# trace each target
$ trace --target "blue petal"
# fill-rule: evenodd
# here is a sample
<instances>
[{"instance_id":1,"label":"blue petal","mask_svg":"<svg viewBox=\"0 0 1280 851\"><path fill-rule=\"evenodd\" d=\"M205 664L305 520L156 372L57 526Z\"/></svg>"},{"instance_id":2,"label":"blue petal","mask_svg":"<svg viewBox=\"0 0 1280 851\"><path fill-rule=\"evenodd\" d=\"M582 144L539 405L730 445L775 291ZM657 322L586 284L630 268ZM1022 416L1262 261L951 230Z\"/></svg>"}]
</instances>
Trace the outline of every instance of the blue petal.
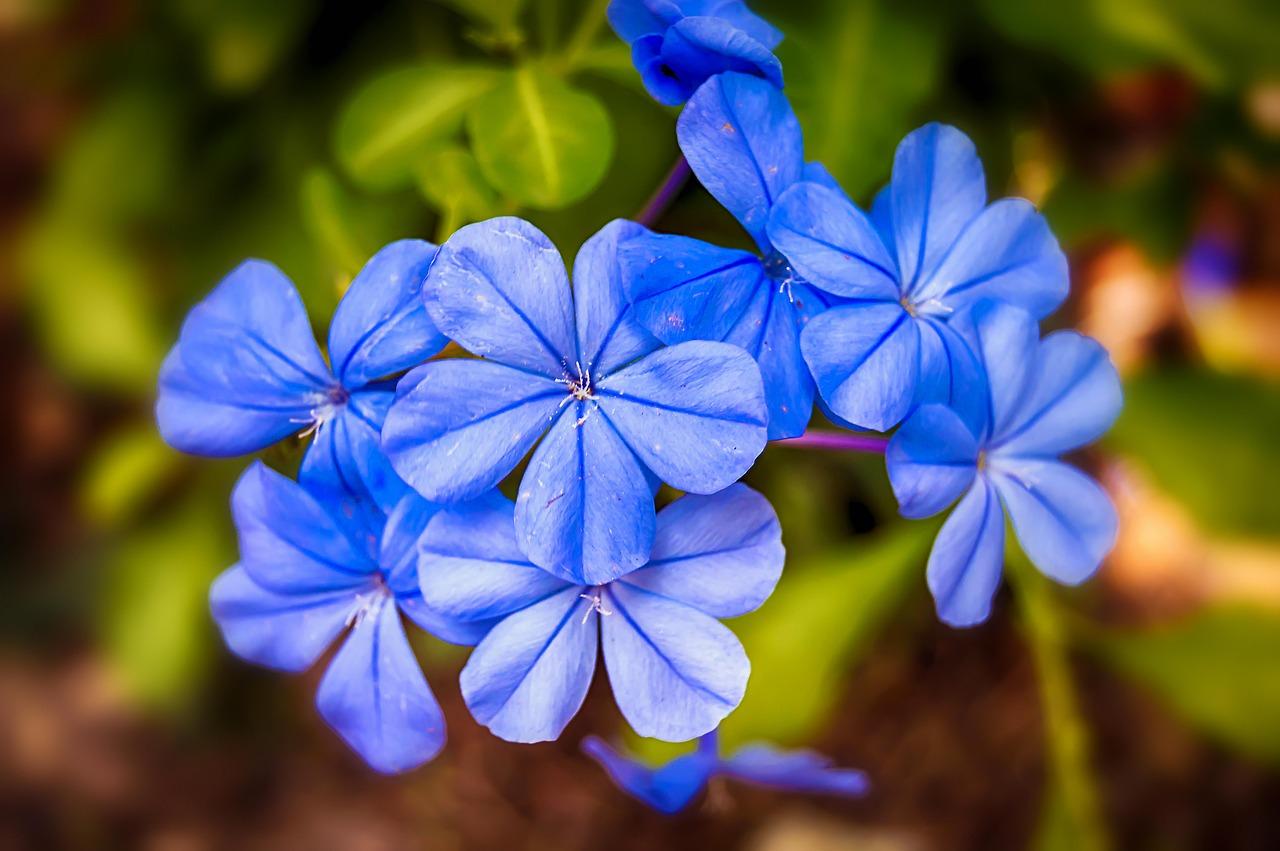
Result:
<instances>
[{"instance_id":1,"label":"blue petal","mask_svg":"<svg viewBox=\"0 0 1280 851\"><path fill-rule=\"evenodd\" d=\"M1025 553L1042 572L1060 582L1074 585L1090 578L1115 543L1118 523L1114 506L1104 490L1094 481L1072 466L1056 461L1011 458L992 456L989 462L992 478L1007 508L1019 541Z\"/></svg>"},{"instance_id":2,"label":"blue petal","mask_svg":"<svg viewBox=\"0 0 1280 851\"><path fill-rule=\"evenodd\" d=\"M736 617L756 609L771 595L781 575L785 557L778 517L764 496L739 482L712 496L686 495L667 506L660 514L649 565L622 578L621 582L676 600L718 618Z\"/></svg>"},{"instance_id":3,"label":"blue petal","mask_svg":"<svg viewBox=\"0 0 1280 851\"><path fill-rule=\"evenodd\" d=\"M305 454L298 475L298 480L308 490L314 492L323 489L352 495L358 502L384 514L392 510L411 489L395 472L380 445L380 429L395 395L390 389L355 392L334 418L320 427Z\"/></svg>"},{"instance_id":4,"label":"blue petal","mask_svg":"<svg viewBox=\"0 0 1280 851\"><path fill-rule=\"evenodd\" d=\"M544 234L528 222L514 217L501 217L465 226L454 233L440 249L422 291L427 311L438 328L473 354L555 378L562 377L577 355L573 329L572 301L567 274L560 254Z\"/></svg>"},{"instance_id":5,"label":"blue petal","mask_svg":"<svg viewBox=\"0 0 1280 851\"><path fill-rule=\"evenodd\" d=\"M291 282L274 265L253 259L238 266L187 317L178 342L161 368L156 415L161 435L172 447L199 455L232 456L255 452L303 428L335 384L315 342L305 309Z\"/></svg>"},{"instance_id":6,"label":"blue petal","mask_svg":"<svg viewBox=\"0 0 1280 851\"><path fill-rule=\"evenodd\" d=\"M421 240L406 239L389 244L373 256L354 279L335 312L329 330L329 354L335 373L347 388L356 389L372 381L415 366L440 351L448 341L432 323L422 303L422 288L437 247Z\"/></svg>"},{"instance_id":7,"label":"blue petal","mask_svg":"<svg viewBox=\"0 0 1280 851\"><path fill-rule=\"evenodd\" d=\"M377 542L375 530L365 530L365 540L353 540L327 507L300 486L256 461L242 476L235 488L232 499L232 513L238 533L242 566L255 582L272 591L288 594L318 593L363 586L377 569L373 559Z\"/></svg>"},{"instance_id":8,"label":"blue petal","mask_svg":"<svg viewBox=\"0 0 1280 851\"><path fill-rule=\"evenodd\" d=\"M769 217L769 237L804 279L813 286L842 297L897 302L900 296L900 289L893 262L873 224L862 211L832 190L815 183L801 182L782 194Z\"/></svg>"},{"instance_id":9,"label":"blue petal","mask_svg":"<svg viewBox=\"0 0 1280 851\"><path fill-rule=\"evenodd\" d=\"M986 416L987 430L985 437L1007 433L1030 388L1039 341L1039 330L1036 321L1025 311L1002 302L985 301L959 314L949 323L964 339L978 359L983 373L987 376L988 395Z\"/></svg>"},{"instance_id":10,"label":"blue petal","mask_svg":"<svg viewBox=\"0 0 1280 851\"><path fill-rule=\"evenodd\" d=\"M767 436L767 411L759 369L753 360L738 347L723 343L695 341L663 349L599 383L596 393L597 404L636 454L658 477L675 488L696 493L713 493L742 477L763 450Z\"/></svg>"},{"instance_id":11,"label":"blue petal","mask_svg":"<svg viewBox=\"0 0 1280 851\"><path fill-rule=\"evenodd\" d=\"M646 35L632 42L632 63L639 73L644 87L658 103L670 106L677 106L687 101L705 77L698 77L695 71L688 80L680 77L662 54L667 36L665 32Z\"/></svg>"},{"instance_id":12,"label":"blue petal","mask_svg":"<svg viewBox=\"0 0 1280 851\"><path fill-rule=\"evenodd\" d=\"M581 706L591 681L597 657L598 629L593 621L584 622L582 615L586 603L579 598L582 588L572 587L510 616L497 625L476 648L462 671L460 681L464 700L476 720L504 740L529 743L556 739Z\"/></svg>"},{"instance_id":13,"label":"blue petal","mask_svg":"<svg viewBox=\"0 0 1280 851\"><path fill-rule=\"evenodd\" d=\"M1030 202L1020 199L1002 199L989 206L971 221L926 280L922 281L912 298L927 309L931 303L937 303L949 313L986 298L1002 300L1023 308L1039 319L1054 311L1066 297L1069 287L1067 260L1046 222Z\"/></svg>"},{"instance_id":14,"label":"blue petal","mask_svg":"<svg viewBox=\"0 0 1280 851\"><path fill-rule=\"evenodd\" d=\"M1122 406L1122 393L1118 375L1105 349L1095 341L1072 331L1059 331L1048 336L1040 343L1027 395L1019 406L1016 414L994 441L1000 454L1040 456L1055 455L1078 448L1100 437L1116 419Z\"/></svg>"},{"instance_id":15,"label":"blue petal","mask_svg":"<svg viewBox=\"0 0 1280 851\"><path fill-rule=\"evenodd\" d=\"M769 49L773 49L783 38L782 32L751 11L746 3L741 0L684 0L679 5L684 16L702 16L719 18L729 23Z\"/></svg>"},{"instance_id":16,"label":"blue petal","mask_svg":"<svg viewBox=\"0 0 1280 851\"><path fill-rule=\"evenodd\" d=\"M849 203L853 203L843 188L822 162L807 162L802 169L801 181L818 184L834 192L840 197Z\"/></svg>"},{"instance_id":17,"label":"blue petal","mask_svg":"<svg viewBox=\"0 0 1280 851\"><path fill-rule=\"evenodd\" d=\"M680 19L663 34L659 52L660 63L647 62L640 66L643 80L653 96L661 102L673 106L690 97L708 80L732 71L752 76L780 88L783 84L781 64L768 47L722 19L704 16L697 16Z\"/></svg>"},{"instance_id":18,"label":"blue petal","mask_svg":"<svg viewBox=\"0 0 1280 851\"><path fill-rule=\"evenodd\" d=\"M942 526L928 559L927 579L940 619L953 626L960 627L975 625L987 619L1002 572L1004 540L1004 517L996 491L984 477L978 477L971 488Z\"/></svg>"},{"instance_id":19,"label":"blue petal","mask_svg":"<svg viewBox=\"0 0 1280 851\"><path fill-rule=\"evenodd\" d=\"M382 446L397 473L427 499L438 502L454 502L475 498L493 488L515 467L550 424L568 397L566 388L549 379L495 363L470 359L447 359L428 363L405 376L382 430Z\"/></svg>"},{"instance_id":20,"label":"blue petal","mask_svg":"<svg viewBox=\"0 0 1280 851\"><path fill-rule=\"evenodd\" d=\"M861 302L834 306L810 321L801 334L801 349L824 400L839 417L862 428L883 431L895 425L909 413L919 377L919 324L896 302Z\"/></svg>"},{"instance_id":21,"label":"blue petal","mask_svg":"<svg viewBox=\"0 0 1280 851\"><path fill-rule=\"evenodd\" d=\"M899 144L895 156L891 186L892 215L899 272L907 293L915 295L916 287L928 281L933 270L963 230L982 210L986 200L985 177L973 144L964 133L951 126L930 123L912 132Z\"/></svg>"},{"instance_id":22,"label":"blue petal","mask_svg":"<svg viewBox=\"0 0 1280 851\"><path fill-rule=\"evenodd\" d=\"M953 408L974 435L984 434L986 426L988 389L986 376L982 366L974 352L960 335L948 325L931 319L924 319L918 325L920 333L920 355L919 380L913 402L914 406L937 403Z\"/></svg>"},{"instance_id":23,"label":"blue petal","mask_svg":"<svg viewBox=\"0 0 1280 851\"><path fill-rule=\"evenodd\" d=\"M432 517L440 511L440 507L411 493L403 498L387 518L381 542L380 567L399 608L422 629L442 640L468 647L479 642L493 623L473 623L450 616L429 606L422 598L419 579L419 548L425 529Z\"/></svg>"},{"instance_id":24,"label":"blue petal","mask_svg":"<svg viewBox=\"0 0 1280 851\"><path fill-rule=\"evenodd\" d=\"M751 303L724 340L742 348L755 359L761 371L769 417L768 438L772 440L798 436L803 433L812 415L815 386L800 350L798 322L801 318L793 301L799 296L791 284L778 288L772 278L762 276Z\"/></svg>"},{"instance_id":25,"label":"blue petal","mask_svg":"<svg viewBox=\"0 0 1280 851\"><path fill-rule=\"evenodd\" d=\"M452 617L468 621L484 621L502 617L525 608L565 588L566 583L529 562L517 544L514 520L514 504L497 493L487 497L447 509L434 518L422 540L419 577L423 597L433 608Z\"/></svg>"},{"instance_id":26,"label":"blue petal","mask_svg":"<svg viewBox=\"0 0 1280 851\"><path fill-rule=\"evenodd\" d=\"M601 615L605 663L618 707L632 728L640 735L671 741L686 741L712 731L741 702L751 666L737 637L714 618L682 603L616 582L605 590L602 603L609 615Z\"/></svg>"},{"instance_id":27,"label":"blue petal","mask_svg":"<svg viewBox=\"0 0 1280 851\"><path fill-rule=\"evenodd\" d=\"M800 179L803 168L803 144L799 124L784 94L767 81L731 72L712 78L693 95L677 121L677 136L682 151L701 183L724 207L738 219L763 249L769 245L766 227L770 209L783 191Z\"/></svg>"},{"instance_id":28,"label":"blue petal","mask_svg":"<svg viewBox=\"0 0 1280 851\"><path fill-rule=\"evenodd\" d=\"M445 744L445 718L423 675L404 632L396 607L387 599L373 612L360 619L328 668L317 692L317 706L328 724L376 771L391 774L413 769L434 758Z\"/></svg>"},{"instance_id":29,"label":"blue petal","mask_svg":"<svg viewBox=\"0 0 1280 851\"><path fill-rule=\"evenodd\" d=\"M606 374L653 350L660 344L637 323L624 290L626 256L622 247L649 232L639 224L616 219L585 242L577 254L574 266L574 292L580 364L592 374Z\"/></svg>"},{"instance_id":30,"label":"blue petal","mask_svg":"<svg viewBox=\"0 0 1280 851\"><path fill-rule=\"evenodd\" d=\"M641 463L598 408L592 402L577 402L562 414L533 455L520 486L515 513L515 528L520 545L531 561L562 579L591 586L608 582L646 563L655 528L653 497Z\"/></svg>"},{"instance_id":31,"label":"blue petal","mask_svg":"<svg viewBox=\"0 0 1280 851\"><path fill-rule=\"evenodd\" d=\"M254 663L283 671L298 672L308 668L343 629L354 606L354 593L349 589L307 594L280 594L266 590L253 581L239 564L222 573L214 582L210 592L211 611L227 645L237 656Z\"/></svg>"},{"instance_id":32,"label":"blue petal","mask_svg":"<svg viewBox=\"0 0 1280 851\"><path fill-rule=\"evenodd\" d=\"M621 789L662 813L673 814L685 808L706 785L716 765L716 761L696 752L678 757L660 768L653 769L620 753L595 736L588 736L581 743L583 751L598 762Z\"/></svg>"},{"instance_id":33,"label":"blue petal","mask_svg":"<svg viewBox=\"0 0 1280 851\"><path fill-rule=\"evenodd\" d=\"M834 767L832 760L816 752L805 750L786 751L762 744L745 746L723 763L721 773L763 787L809 793L860 796L868 791L869 785L866 775L862 771Z\"/></svg>"},{"instance_id":34,"label":"blue petal","mask_svg":"<svg viewBox=\"0 0 1280 851\"><path fill-rule=\"evenodd\" d=\"M644 0L611 0L607 9L607 19L612 29L623 41L631 42L645 35L662 32L672 21L656 14L652 7L668 7L673 16L680 15L679 8L673 3L663 1L660 5Z\"/></svg>"},{"instance_id":35,"label":"blue petal","mask_svg":"<svg viewBox=\"0 0 1280 851\"><path fill-rule=\"evenodd\" d=\"M932 516L947 507L971 486L977 473L979 449L976 438L955 412L941 405L931 404L922 407L913 414L892 437L886 451L886 465L889 478L903 516L914 519Z\"/></svg>"},{"instance_id":36,"label":"blue petal","mask_svg":"<svg viewBox=\"0 0 1280 851\"><path fill-rule=\"evenodd\" d=\"M722 341L742 315L764 275L763 265L756 256L747 252L723 248L689 237L647 232L621 245L620 252L623 282L638 323L667 345L698 339Z\"/></svg>"}]
</instances>

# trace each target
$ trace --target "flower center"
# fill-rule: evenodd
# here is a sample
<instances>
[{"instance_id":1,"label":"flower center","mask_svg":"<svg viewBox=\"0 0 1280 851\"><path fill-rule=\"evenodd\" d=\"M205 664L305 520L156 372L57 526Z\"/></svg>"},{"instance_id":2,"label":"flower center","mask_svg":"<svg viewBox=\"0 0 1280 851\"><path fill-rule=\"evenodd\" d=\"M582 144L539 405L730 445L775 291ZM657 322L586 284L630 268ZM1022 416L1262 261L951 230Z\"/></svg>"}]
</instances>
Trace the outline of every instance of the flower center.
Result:
<instances>
[{"instance_id":1,"label":"flower center","mask_svg":"<svg viewBox=\"0 0 1280 851\"><path fill-rule=\"evenodd\" d=\"M584 593L579 595L580 598L588 601L588 606L583 616L581 623L585 625L593 612L606 616L611 615L613 612L605 608L603 592L601 589L596 589L591 593Z\"/></svg>"},{"instance_id":2,"label":"flower center","mask_svg":"<svg viewBox=\"0 0 1280 851\"><path fill-rule=\"evenodd\" d=\"M566 385L571 399L578 401L586 401L594 399L592 379L589 365L585 370L580 363L575 363L576 377L567 372L565 377L556 381Z\"/></svg>"},{"instance_id":3,"label":"flower center","mask_svg":"<svg viewBox=\"0 0 1280 851\"><path fill-rule=\"evenodd\" d=\"M316 405L308 413L308 418L295 418L290 421L308 425L305 429L298 434L300 438L319 432L323 425L332 420L339 414L350 399L350 395L346 389L340 385L336 384L316 396Z\"/></svg>"},{"instance_id":4,"label":"flower center","mask_svg":"<svg viewBox=\"0 0 1280 851\"><path fill-rule=\"evenodd\" d=\"M346 627L358 627L367 618L376 617L386 603L391 599L392 595L384 577L380 573L373 576L372 587L356 595L351 609L346 620Z\"/></svg>"},{"instance_id":5,"label":"flower center","mask_svg":"<svg viewBox=\"0 0 1280 851\"><path fill-rule=\"evenodd\" d=\"M763 264L767 276L776 283L779 293L785 292L790 302L794 304L793 285L802 281L801 280L787 259L779 252L775 250L764 259Z\"/></svg>"}]
</instances>

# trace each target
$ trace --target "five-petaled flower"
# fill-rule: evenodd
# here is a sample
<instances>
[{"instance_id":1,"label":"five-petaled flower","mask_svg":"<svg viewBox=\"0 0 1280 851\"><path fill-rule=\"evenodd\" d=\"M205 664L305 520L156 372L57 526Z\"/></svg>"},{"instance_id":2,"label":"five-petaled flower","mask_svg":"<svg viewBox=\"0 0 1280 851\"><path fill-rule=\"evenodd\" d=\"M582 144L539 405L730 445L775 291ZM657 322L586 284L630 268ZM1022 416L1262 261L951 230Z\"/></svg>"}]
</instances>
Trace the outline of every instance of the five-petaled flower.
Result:
<instances>
[{"instance_id":1,"label":"five-petaled flower","mask_svg":"<svg viewBox=\"0 0 1280 851\"><path fill-rule=\"evenodd\" d=\"M810 284L847 300L810 321L801 336L801 347L824 401L837 416L858 427L879 430L892 428L917 406L934 402L964 407L980 396L981 371L949 325L950 318L967 306L989 297L1009 302L1042 319L1062 302L1068 290L1067 262L1042 216L1024 199L1001 199L987 206L984 171L970 140L955 128L931 123L909 134L897 148L891 182L876 198L869 217L833 188L804 182L787 190L774 206L768 221L768 236Z\"/></svg>"},{"instance_id":2,"label":"five-petaled flower","mask_svg":"<svg viewBox=\"0 0 1280 851\"><path fill-rule=\"evenodd\" d=\"M810 750L784 750L762 743L745 745L728 757L720 757L717 731L700 738L694 751L675 758L660 767L652 768L619 752L597 737L591 736L583 740L582 749L602 766L620 788L662 813L673 814L686 808L714 777L725 777L756 786L792 792L858 797L866 794L869 785L865 774L859 770L835 767L828 757Z\"/></svg>"},{"instance_id":3,"label":"five-petaled flower","mask_svg":"<svg viewBox=\"0 0 1280 851\"><path fill-rule=\"evenodd\" d=\"M498 494L435 516L423 536L419 570L425 602L446 617L484 624L500 618L476 648L461 674L462 695L475 718L497 735L513 742L555 740L582 704L594 673L600 643L613 693L623 715L638 734L673 741L686 741L711 731L741 702L750 667L738 638L717 620L753 611L771 594L783 567L784 553L777 516L762 495L737 483L712 496L685 495L658 514L657 532L648 564L603 584L570 583L528 562L517 543L512 504Z\"/></svg>"},{"instance_id":4,"label":"five-petaled flower","mask_svg":"<svg viewBox=\"0 0 1280 851\"><path fill-rule=\"evenodd\" d=\"M664 348L631 320L617 279L617 241L635 233L637 225L614 221L584 244L576 259L573 292L561 257L542 232L519 218L499 218L461 228L441 247L424 289L427 310L438 327L479 358L431 361L403 377L383 430L383 446L399 474L425 497L438 503L473 500L499 483L540 438L520 485L514 522L521 548L531 561L572 583L602 585L648 561L655 528L654 491L659 479L684 492L713 493L739 479L765 447L767 415L759 369L746 353L731 344L698 341Z\"/></svg>"},{"instance_id":5,"label":"five-petaled flower","mask_svg":"<svg viewBox=\"0 0 1280 851\"><path fill-rule=\"evenodd\" d=\"M633 62L646 88L658 102L669 105L681 105L708 79L724 72L735 71L759 76L773 85L782 87L782 67L772 51L782 39L782 33L751 11L743 0L612 0L608 8L608 20L619 37L631 45Z\"/></svg>"},{"instance_id":6,"label":"five-petaled flower","mask_svg":"<svg viewBox=\"0 0 1280 851\"><path fill-rule=\"evenodd\" d=\"M408 490L393 472L377 446L382 420L395 395L393 384L380 380L416 365L441 350L447 341L434 327L421 304L421 289L436 247L420 240L404 240L387 245L358 273L334 314L327 341L332 371L317 347L303 303L293 285L275 265L254 259L241 264L189 313L178 341L161 367L156 415L161 434L170 445L195 455L232 456L256 452L297 431L315 433L299 474L300 481L342 489L366 486L382 509L390 511Z\"/></svg>"},{"instance_id":7,"label":"five-petaled flower","mask_svg":"<svg viewBox=\"0 0 1280 851\"><path fill-rule=\"evenodd\" d=\"M742 224L759 246L759 254L723 248L690 237L642 232L619 247L623 282L638 322L667 345L695 339L722 340L742 347L758 361L765 384L770 440L800 435L811 418L815 388L800 351L800 333L806 322L837 299L806 285L769 241L765 226L776 199L798 181L828 182L831 178L818 163L804 163L802 133L786 96L765 81L731 72L709 80L691 99L678 120L677 133L681 149L699 180Z\"/></svg>"},{"instance_id":8,"label":"five-petaled flower","mask_svg":"<svg viewBox=\"0 0 1280 851\"><path fill-rule=\"evenodd\" d=\"M443 640L470 645L482 636L487 624L455 622L432 611L423 603L417 572L417 540L438 507L409 493L388 516L356 506L363 497L322 487L306 488L256 462L245 472L234 491L232 507L239 538L240 561L213 582L210 607L228 646L242 658L274 669L292 672L308 669L344 629L351 628L318 687L317 704L321 715L371 767L386 774L411 769L433 758L445 742L445 720L412 652L401 622L400 611Z\"/></svg>"},{"instance_id":9,"label":"five-petaled flower","mask_svg":"<svg viewBox=\"0 0 1280 851\"><path fill-rule=\"evenodd\" d=\"M1023 310L1000 302L982 302L957 316L952 324L976 354L988 379L975 412L966 417L940 404L924 405L906 421L891 440L885 455L889 477L904 517L919 518L936 514L960 497L959 504L942 527L928 560L927 579L941 619L958 627L985 621L1002 572L1005 507L1023 550L1040 571L1061 583L1076 584L1090 577L1113 546L1117 530L1116 512L1104 490L1074 467L1057 460L1059 455L1083 446L1105 433L1123 404L1118 376L1105 350L1097 342L1071 331L1058 331L1040 341L1036 321Z\"/></svg>"}]
</instances>

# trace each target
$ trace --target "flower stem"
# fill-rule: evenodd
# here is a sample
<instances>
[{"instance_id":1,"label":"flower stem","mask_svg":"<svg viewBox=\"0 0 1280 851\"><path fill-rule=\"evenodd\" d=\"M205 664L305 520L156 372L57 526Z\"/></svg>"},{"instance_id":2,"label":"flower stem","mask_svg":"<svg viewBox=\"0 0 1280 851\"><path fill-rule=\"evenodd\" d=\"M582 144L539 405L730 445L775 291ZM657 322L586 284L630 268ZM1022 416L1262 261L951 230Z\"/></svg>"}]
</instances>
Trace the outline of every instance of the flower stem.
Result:
<instances>
[{"instance_id":1,"label":"flower stem","mask_svg":"<svg viewBox=\"0 0 1280 851\"><path fill-rule=\"evenodd\" d=\"M807 430L802 436L774 441L779 445L811 449L858 452L884 454L889 438L878 436L840 432Z\"/></svg>"},{"instance_id":2,"label":"flower stem","mask_svg":"<svg viewBox=\"0 0 1280 851\"><path fill-rule=\"evenodd\" d=\"M656 221L665 211L684 186L691 173L688 163L684 156L680 155L666 176L663 182L650 198L636 218L637 222L647 227L652 227Z\"/></svg>"}]
</instances>

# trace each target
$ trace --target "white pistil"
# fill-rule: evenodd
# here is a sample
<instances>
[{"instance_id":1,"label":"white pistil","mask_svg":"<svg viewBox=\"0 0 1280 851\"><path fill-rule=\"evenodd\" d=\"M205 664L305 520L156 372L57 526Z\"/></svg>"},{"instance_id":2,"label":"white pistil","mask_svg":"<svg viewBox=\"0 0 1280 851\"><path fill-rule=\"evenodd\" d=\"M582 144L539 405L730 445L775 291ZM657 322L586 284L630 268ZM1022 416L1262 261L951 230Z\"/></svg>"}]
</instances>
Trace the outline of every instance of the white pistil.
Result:
<instances>
[{"instance_id":1,"label":"white pistil","mask_svg":"<svg viewBox=\"0 0 1280 851\"><path fill-rule=\"evenodd\" d=\"M603 594L598 591L592 594L588 594L584 593L579 595L580 598L589 601L589 605L582 619L581 624L585 625L593 612L606 616L613 614L603 606Z\"/></svg>"}]
</instances>

